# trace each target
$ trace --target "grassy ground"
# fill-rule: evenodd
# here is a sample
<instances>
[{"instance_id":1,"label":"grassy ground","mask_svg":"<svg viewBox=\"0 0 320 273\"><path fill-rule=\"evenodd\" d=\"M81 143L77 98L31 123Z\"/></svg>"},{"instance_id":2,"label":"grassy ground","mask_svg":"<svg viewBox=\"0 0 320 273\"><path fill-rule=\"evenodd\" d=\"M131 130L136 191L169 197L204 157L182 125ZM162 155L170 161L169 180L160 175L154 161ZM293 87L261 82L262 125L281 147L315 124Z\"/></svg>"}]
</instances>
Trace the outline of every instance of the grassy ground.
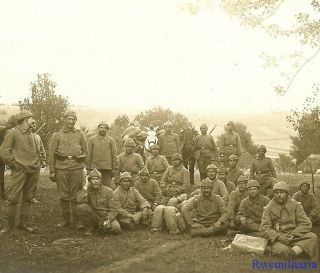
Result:
<instances>
[{"instance_id":1,"label":"grassy ground","mask_svg":"<svg viewBox=\"0 0 320 273\"><path fill-rule=\"evenodd\" d=\"M49 181L46 176L41 176L37 193L40 204L32 204L32 215L29 222L38 229L33 235L16 229L10 236L0 237L0 273L21 272L25 273L38 272L54 273L87 272L198 272L232 272L236 270L242 272L252 272L251 262L255 257L249 254L240 254L222 250L230 242L227 237L213 238L191 238L188 234L183 235L154 234L147 231L125 232L118 236L108 235L104 237L94 236L89 238L83 237L81 233L70 228L66 229L57 229L53 226L60 221L60 209L58 205L58 198L54 184ZM280 178L289 183L292 193L297 190L299 181L310 178L303 175L285 175ZM5 218L6 202L1 202L0 207L0 226L5 225ZM320 177L316 175L316 192L320 194ZM10 178L7 176L6 187L10 187ZM168 249L164 248L169 244L174 247ZM320 229L314 230L320 237ZM269 260L271 258L260 257L260 259Z\"/></svg>"}]
</instances>

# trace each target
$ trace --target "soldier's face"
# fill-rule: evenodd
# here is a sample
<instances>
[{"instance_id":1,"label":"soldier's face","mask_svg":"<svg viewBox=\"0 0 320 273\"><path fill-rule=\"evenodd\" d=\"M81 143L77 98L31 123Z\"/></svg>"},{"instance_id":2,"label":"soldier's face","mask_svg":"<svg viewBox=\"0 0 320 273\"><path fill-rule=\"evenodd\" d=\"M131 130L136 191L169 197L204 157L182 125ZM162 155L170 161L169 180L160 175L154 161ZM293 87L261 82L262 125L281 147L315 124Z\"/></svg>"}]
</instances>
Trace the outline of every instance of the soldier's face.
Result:
<instances>
[{"instance_id":1,"label":"soldier's face","mask_svg":"<svg viewBox=\"0 0 320 273\"><path fill-rule=\"evenodd\" d=\"M99 177L92 177L90 180L90 184L93 189L96 189L100 187L101 183L101 178Z\"/></svg>"},{"instance_id":2,"label":"soldier's face","mask_svg":"<svg viewBox=\"0 0 320 273\"><path fill-rule=\"evenodd\" d=\"M170 126L166 126L168 125L164 126L164 131L165 129L166 133L170 133L172 131L172 127Z\"/></svg>"},{"instance_id":3,"label":"soldier's face","mask_svg":"<svg viewBox=\"0 0 320 273\"><path fill-rule=\"evenodd\" d=\"M259 192L259 188L257 187L251 187L247 189L248 195L250 198L254 198L258 196Z\"/></svg>"},{"instance_id":4,"label":"soldier's face","mask_svg":"<svg viewBox=\"0 0 320 273\"><path fill-rule=\"evenodd\" d=\"M234 130L234 126L232 125L227 125L227 130L228 132L232 132Z\"/></svg>"},{"instance_id":5,"label":"soldier's face","mask_svg":"<svg viewBox=\"0 0 320 273\"><path fill-rule=\"evenodd\" d=\"M149 175L147 174L141 174L140 177L141 181L145 183L148 182L149 178Z\"/></svg>"},{"instance_id":6,"label":"soldier's face","mask_svg":"<svg viewBox=\"0 0 320 273\"><path fill-rule=\"evenodd\" d=\"M285 203L288 197L288 193L286 191L282 190L275 190L273 191L274 195L274 199L277 203L281 205Z\"/></svg>"},{"instance_id":7,"label":"soldier's face","mask_svg":"<svg viewBox=\"0 0 320 273\"><path fill-rule=\"evenodd\" d=\"M246 184L248 183L244 182L239 182L238 184L238 188L240 192L244 192L246 187Z\"/></svg>"},{"instance_id":8,"label":"soldier's face","mask_svg":"<svg viewBox=\"0 0 320 273\"><path fill-rule=\"evenodd\" d=\"M159 149L153 149L151 152L153 156L157 156L159 153Z\"/></svg>"},{"instance_id":9,"label":"soldier's face","mask_svg":"<svg viewBox=\"0 0 320 273\"><path fill-rule=\"evenodd\" d=\"M34 122L36 125L36 122L34 118L32 117L30 117L26 119L28 129L29 129L33 130L34 128Z\"/></svg>"},{"instance_id":10,"label":"soldier's face","mask_svg":"<svg viewBox=\"0 0 320 273\"><path fill-rule=\"evenodd\" d=\"M264 149L258 149L257 153L259 157L263 157L265 154L265 153Z\"/></svg>"},{"instance_id":11,"label":"soldier's face","mask_svg":"<svg viewBox=\"0 0 320 273\"><path fill-rule=\"evenodd\" d=\"M200 130L202 134L206 134L208 129L205 127L201 127Z\"/></svg>"},{"instance_id":12,"label":"soldier's face","mask_svg":"<svg viewBox=\"0 0 320 273\"><path fill-rule=\"evenodd\" d=\"M98 131L101 136L102 136L106 135L107 129L108 131L107 126L103 125L101 125L98 127Z\"/></svg>"},{"instance_id":13,"label":"soldier's face","mask_svg":"<svg viewBox=\"0 0 320 273\"><path fill-rule=\"evenodd\" d=\"M219 173L218 175L220 180L224 182L228 181L227 180L227 173Z\"/></svg>"},{"instance_id":14,"label":"soldier's face","mask_svg":"<svg viewBox=\"0 0 320 273\"><path fill-rule=\"evenodd\" d=\"M66 124L67 128L72 129L74 128L76 122L76 118L71 116L67 116L67 118L66 116L64 120L65 122L65 126Z\"/></svg>"},{"instance_id":15,"label":"soldier's face","mask_svg":"<svg viewBox=\"0 0 320 273\"><path fill-rule=\"evenodd\" d=\"M133 152L134 148L134 146L130 145L125 145L125 152L130 154L131 153Z\"/></svg>"},{"instance_id":16,"label":"soldier's face","mask_svg":"<svg viewBox=\"0 0 320 273\"><path fill-rule=\"evenodd\" d=\"M229 162L229 167L233 168L236 167L237 163L237 160L235 159L230 159Z\"/></svg>"},{"instance_id":17,"label":"soldier's face","mask_svg":"<svg viewBox=\"0 0 320 273\"><path fill-rule=\"evenodd\" d=\"M201 186L202 193L204 197L208 197L211 196L212 192L212 187L208 186L203 186L202 188Z\"/></svg>"},{"instance_id":18,"label":"soldier's face","mask_svg":"<svg viewBox=\"0 0 320 273\"><path fill-rule=\"evenodd\" d=\"M300 189L303 194L307 194L309 190L309 185L305 184L302 184L300 187Z\"/></svg>"},{"instance_id":19,"label":"soldier's face","mask_svg":"<svg viewBox=\"0 0 320 273\"><path fill-rule=\"evenodd\" d=\"M173 160L172 163L174 167L179 167L182 163L183 162L179 159L175 159L177 160Z\"/></svg>"},{"instance_id":20,"label":"soldier's face","mask_svg":"<svg viewBox=\"0 0 320 273\"><path fill-rule=\"evenodd\" d=\"M212 180L216 178L217 172L213 169L209 169L207 172L207 174L208 178Z\"/></svg>"},{"instance_id":21,"label":"soldier's face","mask_svg":"<svg viewBox=\"0 0 320 273\"><path fill-rule=\"evenodd\" d=\"M130 189L131 184L131 180L128 178L123 178L125 179L121 179L120 183L120 187L124 190L126 190L126 191Z\"/></svg>"}]
</instances>

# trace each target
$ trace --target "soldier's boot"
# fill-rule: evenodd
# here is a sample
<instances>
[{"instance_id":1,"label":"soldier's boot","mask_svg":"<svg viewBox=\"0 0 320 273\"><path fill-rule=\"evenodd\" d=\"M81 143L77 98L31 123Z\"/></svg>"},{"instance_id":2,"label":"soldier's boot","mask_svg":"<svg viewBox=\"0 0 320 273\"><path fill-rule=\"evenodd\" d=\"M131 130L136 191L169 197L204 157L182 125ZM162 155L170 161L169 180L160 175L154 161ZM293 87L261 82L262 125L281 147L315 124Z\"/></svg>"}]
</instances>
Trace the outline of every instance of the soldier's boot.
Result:
<instances>
[{"instance_id":1,"label":"soldier's boot","mask_svg":"<svg viewBox=\"0 0 320 273\"><path fill-rule=\"evenodd\" d=\"M14 225L15 217L9 216L7 220L7 222L5 228L0 231L0 234L4 235L8 234L12 232L14 228Z\"/></svg>"},{"instance_id":2,"label":"soldier's boot","mask_svg":"<svg viewBox=\"0 0 320 273\"><path fill-rule=\"evenodd\" d=\"M55 227L60 228L68 227L70 223L70 216L69 205L69 201L61 201L61 209L62 213L63 221L57 224Z\"/></svg>"},{"instance_id":3,"label":"soldier's boot","mask_svg":"<svg viewBox=\"0 0 320 273\"><path fill-rule=\"evenodd\" d=\"M20 218L20 223L18 227L18 228L26 231L30 233L33 233L35 231L34 228L31 227L26 224L28 216L24 215L21 215Z\"/></svg>"},{"instance_id":4,"label":"soldier's boot","mask_svg":"<svg viewBox=\"0 0 320 273\"><path fill-rule=\"evenodd\" d=\"M72 213L73 221L75 228L79 230L84 228L84 226L81 222L79 218L79 216L77 210L77 205L76 201L71 201L71 209Z\"/></svg>"}]
</instances>

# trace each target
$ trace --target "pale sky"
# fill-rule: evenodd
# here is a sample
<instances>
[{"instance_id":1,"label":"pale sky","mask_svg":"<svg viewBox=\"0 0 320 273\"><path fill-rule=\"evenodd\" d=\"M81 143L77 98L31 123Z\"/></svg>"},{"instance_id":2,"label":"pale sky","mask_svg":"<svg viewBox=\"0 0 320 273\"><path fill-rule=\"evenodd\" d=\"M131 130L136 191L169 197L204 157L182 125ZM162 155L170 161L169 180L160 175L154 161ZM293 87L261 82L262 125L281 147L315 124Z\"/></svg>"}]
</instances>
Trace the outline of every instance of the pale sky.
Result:
<instances>
[{"instance_id":1,"label":"pale sky","mask_svg":"<svg viewBox=\"0 0 320 273\"><path fill-rule=\"evenodd\" d=\"M86 1L10 0L1 3L0 14L0 31L1 35L0 52L0 80L1 84L0 103L13 103L29 95L30 82L36 79L38 73L50 73L52 79L58 84L57 93L68 97L71 104L114 108L118 107L144 110L159 105L176 111L205 112L250 112L287 111L300 104L311 91L311 86L317 79L320 66L318 56L301 71L287 94L280 97L273 92L271 81L278 78L281 71L263 68L262 53L283 55L297 49L307 56L313 55L311 51L292 40L272 38L262 30L246 28L240 25L240 21L229 17L220 8L204 9L194 16L181 8L183 0L119 0L115 1L97 0ZM279 10L279 14L270 20L287 22L286 15L296 7L283 5ZM285 69L291 64L285 63L281 68Z\"/></svg>"}]
</instances>

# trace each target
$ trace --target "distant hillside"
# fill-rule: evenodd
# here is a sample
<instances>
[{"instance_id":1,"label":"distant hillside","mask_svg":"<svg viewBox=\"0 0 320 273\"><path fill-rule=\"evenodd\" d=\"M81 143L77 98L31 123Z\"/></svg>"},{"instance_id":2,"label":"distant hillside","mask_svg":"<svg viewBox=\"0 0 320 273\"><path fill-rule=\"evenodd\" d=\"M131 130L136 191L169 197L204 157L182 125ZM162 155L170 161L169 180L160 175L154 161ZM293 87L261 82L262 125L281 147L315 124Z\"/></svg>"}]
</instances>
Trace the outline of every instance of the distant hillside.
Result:
<instances>
[{"instance_id":1,"label":"distant hillside","mask_svg":"<svg viewBox=\"0 0 320 273\"><path fill-rule=\"evenodd\" d=\"M248 126L248 130L252 135L253 141L257 144L263 144L267 147L269 156L274 156L280 153L284 153L289 154L291 142L289 135L294 133L294 132L286 120L287 113L283 112L279 113L222 113L205 113L207 114L187 112L189 113L184 113L194 125L198 129L201 124L205 122L208 124L209 128L213 128L217 123L217 127L213 133L215 137L223 132L225 124L230 120L242 123ZM82 124L91 129L95 128L97 123L102 120L105 120L111 124L118 115L127 114L131 120L138 114L145 109L139 110L135 110L128 108L121 109L119 108L103 108L81 107L74 107L78 115L78 127ZM7 119L10 115L18 112L19 108L16 106L0 106L0 119Z\"/></svg>"}]
</instances>

